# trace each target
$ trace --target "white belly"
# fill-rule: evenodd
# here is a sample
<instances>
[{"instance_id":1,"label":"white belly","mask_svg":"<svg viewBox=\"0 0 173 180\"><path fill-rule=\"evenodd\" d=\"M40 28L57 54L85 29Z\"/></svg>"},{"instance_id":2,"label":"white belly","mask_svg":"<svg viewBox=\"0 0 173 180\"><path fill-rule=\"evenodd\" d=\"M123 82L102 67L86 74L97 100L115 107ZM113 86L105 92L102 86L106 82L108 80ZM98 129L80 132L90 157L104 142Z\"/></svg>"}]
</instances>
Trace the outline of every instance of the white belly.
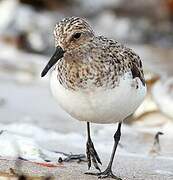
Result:
<instances>
[{"instance_id":1,"label":"white belly","mask_svg":"<svg viewBox=\"0 0 173 180\"><path fill-rule=\"evenodd\" d=\"M146 87L143 86L139 78L135 78L135 80L131 80L128 74L126 74L125 78L121 78L119 86L114 89L109 89L107 90L100 88L90 90L76 91L65 89L57 80L57 75L55 71L53 71L51 77L50 81L51 85L51 88L53 95L57 100L60 106L73 117L81 121L86 121L96 123L115 123L123 120L130 115L136 110L143 100L145 96L146 92ZM138 86L137 90L132 84L136 81L138 81Z\"/></svg>"}]
</instances>

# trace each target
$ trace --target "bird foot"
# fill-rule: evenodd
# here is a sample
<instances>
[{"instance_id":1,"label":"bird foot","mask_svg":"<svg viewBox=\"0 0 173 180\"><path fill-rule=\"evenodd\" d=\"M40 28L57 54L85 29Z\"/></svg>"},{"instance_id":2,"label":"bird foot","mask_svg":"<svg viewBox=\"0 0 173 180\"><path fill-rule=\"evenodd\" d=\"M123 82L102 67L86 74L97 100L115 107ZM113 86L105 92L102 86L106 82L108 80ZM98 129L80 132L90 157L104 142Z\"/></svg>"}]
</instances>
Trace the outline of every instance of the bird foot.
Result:
<instances>
[{"instance_id":1,"label":"bird foot","mask_svg":"<svg viewBox=\"0 0 173 180\"><path fill-rule=\"evenodd\" d=\"M98 173L94 173L90 172L84 173L88 175L93 175L98 176L99 179L110 178L112 178L118 180L122 180L122 179L118 177L113 174L111 168L108 167L105 171Z\"/></svg>"},{"instance_id":2,"label":"bird foot","mask_svg":"<svg viewBox=\"0 0 173 180\"><path fill-rule=\"evenodd\" d=\"M101 172L101 171L98 164L99 163L102 165L101 161L94 147L94 145L92 141L90 140L92 139L88 139L87 143L86 147L87 145L86 150L88 164L88 168L89 170L91 166L91 162L92 162L95 168Z\"/></svg>"}]
</instances>

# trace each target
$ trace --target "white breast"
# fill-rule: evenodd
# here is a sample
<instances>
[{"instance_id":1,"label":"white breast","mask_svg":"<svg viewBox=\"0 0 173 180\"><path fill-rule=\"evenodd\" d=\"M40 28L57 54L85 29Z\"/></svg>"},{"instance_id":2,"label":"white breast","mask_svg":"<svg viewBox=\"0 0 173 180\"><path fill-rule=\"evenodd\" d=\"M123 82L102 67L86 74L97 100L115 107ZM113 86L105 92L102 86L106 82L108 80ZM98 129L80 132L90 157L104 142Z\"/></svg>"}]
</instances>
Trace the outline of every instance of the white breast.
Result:
<instances>
[{"instance_id":1,"label":"white breast","mask_svg":"<svg viewBox=\"0 0 173 180\"><path fill-rule=\"evenodd\" d=\"M130 78L128 73L124 77L120 79L120 85L113 89L107 89L107 90L100 88L85 90L77 91L65 89L58 81L56 71L53 71L51 77L50 84L51 82L51 88L53 95L57 100L60 106L73 117L81 121L86 121L96 123L115 123L123 120L130 115L136 110L143 100L145 96L146 92L146 87L143 86L139 78L132 79ZM137 89L134 84L137 82L139 87Z\"/></svg>"}]
</instances>

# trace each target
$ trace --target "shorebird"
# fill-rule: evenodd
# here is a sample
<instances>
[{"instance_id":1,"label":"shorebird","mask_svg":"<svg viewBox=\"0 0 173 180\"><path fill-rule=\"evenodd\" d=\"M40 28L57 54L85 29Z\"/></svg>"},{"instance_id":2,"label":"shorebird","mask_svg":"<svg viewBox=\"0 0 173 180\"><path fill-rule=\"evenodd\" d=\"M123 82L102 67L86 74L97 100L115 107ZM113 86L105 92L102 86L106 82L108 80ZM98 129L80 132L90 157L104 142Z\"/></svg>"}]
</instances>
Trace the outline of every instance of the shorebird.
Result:
<instances>
[{"instance_id":1,"label":"shorebird","mask_svg":"<svg viewBox=\"0 0 173 180\"><path fill-rule=\"evenodd\" d=\"M142 63L139 56L134 51L115 41L102 36L97 36L89 24L85 19L78 17L68 17L56 24L54 31L55 45L56 49L54 54L41 73L41 77L45 76L50 69L54 66L50 79L50 84L53 95L57 100L60 106L73 117L81 121L85 121L87 124L87 136L86 151L88 163L88 169L90 169L92 163L100 172L96 173L87 173L89 174L96 175L101 178L110 177L117 179L121 179L114 175L112 169L113 160L120 138L122 121L134 113L134 112L142 102L146 93L146 86L142 67ZM99 165L101 161L92 141L90 133L90 123L98 123L105 124L118 122L118 128L114 135L114 144L111 156L110 161L105 171L101 171Z\"/></svg>"}]
</instances>

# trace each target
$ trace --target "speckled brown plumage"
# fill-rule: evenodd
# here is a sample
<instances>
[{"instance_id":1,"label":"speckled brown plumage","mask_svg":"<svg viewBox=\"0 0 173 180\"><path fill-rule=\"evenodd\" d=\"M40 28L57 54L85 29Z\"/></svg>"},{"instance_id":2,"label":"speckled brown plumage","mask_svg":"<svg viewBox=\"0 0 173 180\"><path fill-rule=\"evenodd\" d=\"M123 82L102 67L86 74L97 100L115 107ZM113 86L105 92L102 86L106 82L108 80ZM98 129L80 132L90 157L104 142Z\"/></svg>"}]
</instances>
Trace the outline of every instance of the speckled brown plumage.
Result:
<instances>
[{"instance_id":1,"label":"speckled brown plumage","mask_svg":"<svg viewBox=\"0 0 173 180\"><path fill-rule=\"evenodd\" d=\"M67 18L58 23L55 28L54 32L55 38L55 42L56 46L59 45L66 51L65 56L57 64L56 68L58 71L57 77L60 83L66 88L75 90L80 89L85 89L89 88L93 86L97 87L114 88L119 85L119 80L125 73L129 73L133 79L139 77L145 87L145 82L142 67L142 63L139 56L135 52L121 44L116 41L112 40L102 36L96 36L90 26L86 21L81 18L75 17ZM81 37L77 41L73 39L73 34L78 32L82 33Z\"/></svg>"}]
</instances>

